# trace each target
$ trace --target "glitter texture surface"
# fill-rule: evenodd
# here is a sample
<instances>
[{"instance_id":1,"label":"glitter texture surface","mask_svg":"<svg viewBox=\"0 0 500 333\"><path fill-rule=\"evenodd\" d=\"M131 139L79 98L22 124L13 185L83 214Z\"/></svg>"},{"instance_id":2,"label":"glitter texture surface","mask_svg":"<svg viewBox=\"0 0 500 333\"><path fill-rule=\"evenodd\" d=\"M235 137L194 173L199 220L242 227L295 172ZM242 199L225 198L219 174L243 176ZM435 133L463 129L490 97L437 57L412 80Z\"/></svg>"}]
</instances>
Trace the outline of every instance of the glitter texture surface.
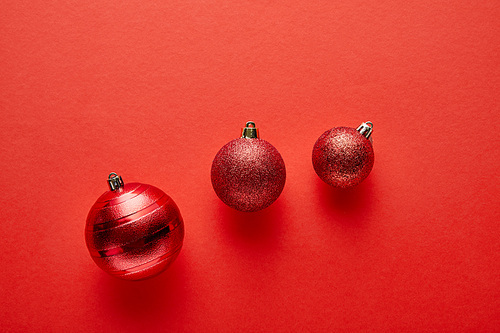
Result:
<instances>
[{"instance_id":1,"label":"glitter texture surface","mask_svg":"<svg viewBox=\"0 0 500 333\"><path fill-rule=\"evenodd\" d=\"M357 185L367 177L373 168L374 160L374 153L372 145L369 139L360 134L356 129L347 127L336 127L325 132L319 137L314 146L313 150L312 159L314 168L319 177L325 182L335 187L346 188Z\"/></svg>"},{"instance_id":2,"label":"glitter texture surface","mask_svg":"<svg viewBox=\"0 0 500 333\"><path fill-rule=\"evenodd\" d=\"M162 191L154 186L137 183L126 183L124 187L116 191L106 191L95 203L88 214L85 233L87 247L95 263L106 272L119 278L131 280L139 280L149 278L162 272L174 261L181 249L184 235L184 224L178 208L172 199Z\"/></svg>"},{"instance_id":3,"label":"glitter texture surface","mask_svg":"<svg viewBox=\"0 0 500 333\"><path fill-rule=\"evenodd\" d=\"M240 138L231 141L220 149L213 161L211 172L212 185L219 198L226 204L240 211L248 212L261 210L272 204L279 196L284 188L286 177L285 164L278 150L268 142L257 138L252 139Z\"/></svg>"}]
</instances>

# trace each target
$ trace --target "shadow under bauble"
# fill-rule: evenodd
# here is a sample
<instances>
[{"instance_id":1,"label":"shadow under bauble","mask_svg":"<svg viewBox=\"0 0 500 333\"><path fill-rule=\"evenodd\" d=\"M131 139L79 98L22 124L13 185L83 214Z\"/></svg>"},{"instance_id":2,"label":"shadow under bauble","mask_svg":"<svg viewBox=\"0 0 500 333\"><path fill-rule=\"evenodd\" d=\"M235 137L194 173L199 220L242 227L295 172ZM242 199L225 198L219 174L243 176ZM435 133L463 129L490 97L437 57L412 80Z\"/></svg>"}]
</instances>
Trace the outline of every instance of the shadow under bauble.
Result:
<instances>
[{"instance_id":1,"label":"shadow under bauble","mask_svg":"<svg viewBox=\"0 0 500 333\"><path fill-rule=\"evenodd\" d=\"M186 290L188 290L186 283L186 263L182 251L176 260L163 272L156 276L144 280L136 281L131 281L119 279L111 276L103 272L99 272L97 292L96 297L99 297L103 306L115 316L120 317L127 322L141 322L145 320L152 321L164 321L165 316L172 312L177 313L180 306L186 302Z\"/></svg>"},{"instance_id":2,"label":"shadow under bauble","mask_svg":"<svg viewBox=\"0 0 500 333\"><path fill-rule=\"evenodd\" d=\"M221 224L224 235L230 242L237 243L241 247L252 248L259 252L272 250L276 248L280 242L282 235L284 219L284 203L282 198L278 198L273 204L262 210L255 212L241 212L228 206L217 198L218 220L215 222Z\"/></svg>"},{"instance_id":3,"label":"shadow under bauble","mask_svg":"<svg viewBox=\"0 0 500 333\"><path fill-rule=\"evenodd\" d=\"M316 190L317 198L322 209L340 223L353 226L360 226L366 223L369 216L370 216L372 207L375 200L373 188L374 186L371 176L368 176L365 180L356 186L347 189L337 188L329 185L324 182L318 177L316 177Z\"/></svg>"}]
</instances>

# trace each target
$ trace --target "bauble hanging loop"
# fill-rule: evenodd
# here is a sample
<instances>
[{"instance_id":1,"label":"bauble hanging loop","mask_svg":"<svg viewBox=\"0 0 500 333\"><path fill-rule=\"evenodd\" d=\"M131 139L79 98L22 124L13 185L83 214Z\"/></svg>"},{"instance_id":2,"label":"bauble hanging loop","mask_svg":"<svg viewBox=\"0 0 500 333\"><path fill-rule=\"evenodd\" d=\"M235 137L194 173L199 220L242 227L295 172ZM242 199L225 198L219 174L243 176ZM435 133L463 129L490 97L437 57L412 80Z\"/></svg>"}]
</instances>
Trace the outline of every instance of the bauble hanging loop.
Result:
<instances>
[{"instance_id":1,"label":"bauble hanging loop","mask_svg":"<svg viewBox=\"0 0 500 333\"><path fill-rule=\"evenodd\" d=\"M86 244L92 258L99 267L113 276L129 280L139 280L149 278L162 272L175 260L181 249L184 236L184 223L178 208L172 199L160 189L150 185L138 183L124 183L121 177L115 173L111 173L108 178L108 184L111 189L100 196L92 207L87 218L85 233Z\"/></svg>"},{"instance_id":2,"label":"bauble hanging loop","mask_svg":"<svg viewBox=\"0 0 500 333\"><path fill-rule=\"evenodd\" d=\"M356 129L348 127L339 127L333 128L323 133L316 142L313 149L312 158L314 170L323 181L330 185L341 188L346 188L354 186L363 181L369 174L373 168L374 160L374 154L372 142L373 123L368 121L363 123Z\"/></svg>"},{"instance_id":3,"label":"bauble hanging loop","mask_svg":"<svg viewBox=\"0 0 500 333\"><path fill-rule=\"evenodd\" d=\"M285 164L278 150L268 142L259 138L259 133L254 122L248 121L242 131L241 138L233 140L222 147L216 155L212 163L211 178L214 190L219 198L227 205L241 211L249 212L261 210L272 204L279 196L284 188L286 177Z\"/></svg>"},{"instance_id":4,"label":"bauble hanging loop","mask_svg":"<svg viewBox=\"0 0 500 333\"><path fill-rule=\"evenodd\" d=\"M117 175L117 174L113 172L109 174L108 179L108 184L110 188L110 190L115 191L124 186L124 184L121 176Z\"/></svg>"},{"instance_id":5,"label":"bauble hanging loop","mask_svg":"<svg viewBox=\"0 0 500 333\"><path fill-rule=\"evenodd\" d=\"M373 123L369 121L362 123L356 130L362 135L364 136L371 141L372 141L371 135L373 130Z\"/></svg>"},{"instance_id":6,"label":"bauble hanging loop","mask_svg":"<svg viewBox=\"0 0 500 333\"><path fill-rule=\"evenodd\" d=\"M246 126L242 129L242 133L241 138L251 139L255 138L259 138L259 132L255 125L256 124L252 121L248 121L246 124Z\"/></svg>"}]
</instances>

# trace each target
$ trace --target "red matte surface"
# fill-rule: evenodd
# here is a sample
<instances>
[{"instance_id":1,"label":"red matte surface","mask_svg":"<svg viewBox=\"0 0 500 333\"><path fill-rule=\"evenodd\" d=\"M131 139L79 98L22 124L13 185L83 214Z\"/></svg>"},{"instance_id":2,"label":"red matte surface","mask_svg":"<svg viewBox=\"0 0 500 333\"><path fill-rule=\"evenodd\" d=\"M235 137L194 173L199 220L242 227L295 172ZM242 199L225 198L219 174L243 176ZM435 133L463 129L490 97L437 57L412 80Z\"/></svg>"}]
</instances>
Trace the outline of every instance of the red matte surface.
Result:
<instances>
[{"instance_id":1,"label":"red matte surface","mask_svg":"<svg viewBox=\"0 0 500 333\"><path fill-rule=\"evenodd\" d=\"M0 229L0 326L2 331L97 331L323 331L500 332L499 122L500 100L500 2L496 1L229 1L140 1L3 1L0 5L0 182L3 194ZM166 273L144 282L120 281L109 276L93 264L84 243L85 218L91 206L105 190L109 171L119 172L126 181L138 181L159 187L175 200L185 220L186 234L181 254ZM255 120L262 136L281 152L287 168L287 183L278 201L260 213L239 213L221 203L210 186L210 168L213 157L224 144L236 137L247 120ZM315 140L326 130L335 126L356 126L367 119L374 123L375 164L372 173L359 187L348 191L333 190L319 180L312 167L311 153Z\"/></svg>"}]
</instances>

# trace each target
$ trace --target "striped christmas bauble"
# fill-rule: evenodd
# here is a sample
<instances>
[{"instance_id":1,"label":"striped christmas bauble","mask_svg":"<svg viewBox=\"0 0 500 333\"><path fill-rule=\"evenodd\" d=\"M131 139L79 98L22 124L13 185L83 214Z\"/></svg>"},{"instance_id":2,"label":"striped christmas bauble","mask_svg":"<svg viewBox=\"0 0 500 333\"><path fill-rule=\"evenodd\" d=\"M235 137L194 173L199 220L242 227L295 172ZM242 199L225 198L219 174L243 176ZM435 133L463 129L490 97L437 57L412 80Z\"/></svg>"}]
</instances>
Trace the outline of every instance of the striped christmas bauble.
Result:
<instances>
[{"instance_id":1,"label":"striped christmas bauble","mask_svg":"<svg viewBox=\"0 0 500 333\"><path fill-rule=\"evenodd\" d=\"M162 272L175 260L181 249L184 236L184 225L179 209L173 200L161 190L153 186L139 183L130 183L124 184L120 176L113 173L109 176L108 183L111 189L98 198L88 214L85 231L86 244L92 258L99 267L113 276L129 280L140 280L154 276Z\"/></svg>"}]
</instances>

